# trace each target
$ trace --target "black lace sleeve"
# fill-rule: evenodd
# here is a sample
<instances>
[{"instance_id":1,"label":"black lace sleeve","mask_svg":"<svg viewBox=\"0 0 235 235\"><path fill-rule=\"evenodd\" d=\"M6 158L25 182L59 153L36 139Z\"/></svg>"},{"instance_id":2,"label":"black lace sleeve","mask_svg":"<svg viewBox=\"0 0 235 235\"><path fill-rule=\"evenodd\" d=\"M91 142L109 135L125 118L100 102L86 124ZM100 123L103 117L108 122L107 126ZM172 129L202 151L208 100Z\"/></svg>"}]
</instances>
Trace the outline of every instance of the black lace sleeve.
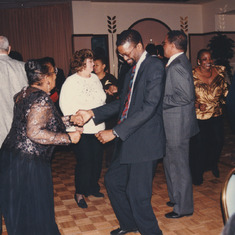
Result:
<instances>
[{"instance_id":1,"label":"black lace sleeve","mask_svg":"<svg viewBox=\"0 0 235 235\"><path fill-rule=\"evenodd\" d=\"M68 116L63 116L62 119L63 122L66 127L71 127L71 125L70 121L71 115L66 115Z\"/></svg>"},{"instance_id":2,"label":"black lace sleeve","mask_svg":"<svg viewBox=\"0 0 235 235\"><path fill-rule=\"evenodd\" d=\"M29 111L27 121L27 136L33 141L40 144L49 145L56 145L67 144L71 143L70 139L67 133L57 132L56 131L56 127L54 131L53 132L53 128L54 114L50 102L47 102L46 99L37 99L32 105Z\"/></svg>"}]
</instances>

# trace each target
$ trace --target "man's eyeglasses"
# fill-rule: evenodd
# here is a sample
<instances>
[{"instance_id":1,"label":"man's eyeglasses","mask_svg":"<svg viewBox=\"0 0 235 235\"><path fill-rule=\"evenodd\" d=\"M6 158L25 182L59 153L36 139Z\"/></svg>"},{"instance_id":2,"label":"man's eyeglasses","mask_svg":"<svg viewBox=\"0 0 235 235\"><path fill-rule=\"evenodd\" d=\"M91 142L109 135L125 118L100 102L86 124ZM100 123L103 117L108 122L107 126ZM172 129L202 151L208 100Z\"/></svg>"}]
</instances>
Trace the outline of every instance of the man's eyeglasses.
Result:
<instances>
[{"instance_id":1,"label":"man's eyeglasses","mask_svg":"<svg viewBox=\"0 0 235 235\"><path fill-rule=\"evenodd\" d=\"M124 57L122 58L126 57L130 58L130 56L132 52L136 47L136 44L131 51L127 54L128 53L122 54L119 53L119 56Z\"/></svg>"}]
</instances>

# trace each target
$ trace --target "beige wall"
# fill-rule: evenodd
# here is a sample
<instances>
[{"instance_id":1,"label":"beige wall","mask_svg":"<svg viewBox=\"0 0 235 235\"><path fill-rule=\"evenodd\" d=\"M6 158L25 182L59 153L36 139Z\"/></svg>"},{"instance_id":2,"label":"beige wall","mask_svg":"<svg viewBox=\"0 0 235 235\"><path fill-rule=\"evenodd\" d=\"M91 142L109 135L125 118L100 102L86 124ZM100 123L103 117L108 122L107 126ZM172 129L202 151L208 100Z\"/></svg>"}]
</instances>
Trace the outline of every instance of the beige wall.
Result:
<instances>
[{"instance_id":1,"label":"beige wall","mask_svg":"<svg viewBox=\"0 0 235 235\"><path fill-rule=\"evenodd\" d=\"M172 4L141 3L97 3L85 1L73 1L72 4L73 15L74 29L74 34L88 34L92 33L97 34L102 34L107 33L107 16L117 16L117 33L119 33L125 29L129 27L135 22L141 19L146 18L154 18L159 20L163 22L168 25L172 29L180 29L180 16L184 17L187 16L189 17L189 33L202 33L202 16L201 14L202 10L200 5Z\"/></svg>"},{"instance_id":2,"label":"beige wall","mask_svg":"<svg viewBox=\"0 0 235 235\"><path fill-rule=\"evenodd\" d=\"M235 10L235 0L217 0L212 2L211 2L202 5L203 24L203 31L204 33L211 32L218 30L218 29L215 24L216 19L215 19L217 14L223 11L230 11ZM231 30L227 27L226 31L230 31ZM227 22L228 23L230 24L231 23Z\"/></svg>"},{"instance_id":3,"label":"beige wall","mask_svg":"<svg viewBox=\"0 0 235 235\"><path fill-rule=\"evenodd\" d=\"M72 1L73 25L74 34L109 34L110 72L117 76L117 57L113 56L116 48L112 46L112 40L116 41L116 35L128 28L135 22L145 18L153 18L162 22L172 29L180 29L180 17L184 17L188 16L188 27L190 33L202 33L203 26L202 23L202 8L200 5L172 4L139 3L97 3L86 1ZM107 16L111 17L116 16L117 33L112 36L108 33ZM163 39L163 35L160 35L158 39L156 39L157 43L161 42ZM147 44L149 39L144 36L145 44ZM154 34L157 34L157 30L153 27ZM149 35L151 37L156 38L155 36ZM148 30L145 27L144 30Z\"/></svg>"},{"instance_id":4,"label":"beige wall","mask_svg":"<svg viewBox=\"0 0 235 235\"><path fill-rule=\"evenodd\" d=\"M184 17L188 16L188 33L193 34L199 34L216 31L217 24L216 21L216 15L223 10L228 11L235 10L235 0L216 0L202 5L180 4L141 3L116 3L80 1L72 1L73 25L74 34L108 34L110 64L110 70L115 76L117 72L117 59L115 55L115 44L113 48L113 41L116 42L116 35L128 28L135 22L145 18L152 18L162 22L171 29L180 29L180 17ZM163 27L161 33L158 34L160 25L151 27L152 29L145 25L146 22L134 27L136 29L141 32L144 39L144 43L147 44L152 39L155 44L159 44L162 41L167 28ZM194 64L195 56L199 48L203 45L203 47L207 44L208 38L205 37L198 40L194 40L191 46L192 63ZM111 17L116 16L117 32L113 35L108 33L107 16ZM227 22L227 26L232 24Z\"/></svg>"}]
</instances>

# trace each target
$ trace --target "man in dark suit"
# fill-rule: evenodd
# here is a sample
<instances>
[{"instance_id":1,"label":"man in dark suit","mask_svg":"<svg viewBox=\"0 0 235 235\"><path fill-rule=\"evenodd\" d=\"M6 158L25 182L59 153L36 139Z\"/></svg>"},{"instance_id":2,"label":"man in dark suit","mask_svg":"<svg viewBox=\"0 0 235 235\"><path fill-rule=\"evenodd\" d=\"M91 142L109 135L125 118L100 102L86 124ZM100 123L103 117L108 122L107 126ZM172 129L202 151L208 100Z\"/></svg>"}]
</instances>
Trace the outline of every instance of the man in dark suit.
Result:
<instances>
[{"instance_id":1,"label":"man in dark suit","mask_svg":"<svg viewBox=\"0 0 235 235\"><path fill-rule=\"evenodd\" d=\"M189 139L199 131L197 123L194 103L195 99L195 93L191 65L185 54L187 47L187 36L181 31L175 31L177 30L168 32L168 33L164 41L164 54L169 60L166 66L166 81L164 98L163 103L163 115L166 138L166 155L163 160L167 183L168 193L170 200L167 204L168 206L173 207L173 211L164 215L168 218L179 218L185 216L192 215L194 210L193 205L193 198L192 183L189 166Z\"/></svg>"},{"instance_id":2,"label":"man in dark suit","mask_svg":"<svg viewBox=\"0 0 235 235\"><path fill-rule=\"evenodd\" d=\"M162 234L152 208L151 202L152 190L153 170L156 166L157 160L163 157L165 149L165 138L162 115L162 104L165 80L163 63L156 57L150 56L144 49L142 39L139 33L134 30L125 30L119 36L116 44L119 53L131 67L130 71L126 75L122 92L119 99L103 106L86 112L81 110L80 113L85 121L92 117L95 123L99 123L113 115L119 113L119 120L117 125L111 130L104 130L95 135L103 143L109 142L115 138L115 147L114 158L105 176L105 183L111 203L117 218L120 224L120 228L111 231L110 235L119 235L128 233L138 231L142 234L151 235L158 235Z\"/></svg>"}]
</instances>

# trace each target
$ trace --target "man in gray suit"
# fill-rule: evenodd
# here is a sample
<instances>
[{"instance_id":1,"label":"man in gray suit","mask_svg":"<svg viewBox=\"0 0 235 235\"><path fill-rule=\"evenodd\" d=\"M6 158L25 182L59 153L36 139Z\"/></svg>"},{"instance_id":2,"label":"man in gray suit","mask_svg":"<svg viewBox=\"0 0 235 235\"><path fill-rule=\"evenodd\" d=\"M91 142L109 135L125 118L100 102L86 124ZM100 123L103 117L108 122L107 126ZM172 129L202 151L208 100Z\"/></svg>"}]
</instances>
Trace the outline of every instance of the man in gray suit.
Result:
<instances>
[{"instance_id":1,"label":"man in gray suit","mask_svg":"<svg viewBox=\"0 0 235 235\"><path fill-rule=\"evenodd\" d=\"M4 36L0 36L0 85L1 83L0 90L0 100L1 104L0 121L0 149L2 144L10 129L13 117L13 109L14 103L13 99L14 95L18 92L25 86L27 86L27 79L24 67L24 63L10 58L8 55L11 49L8 39ZM1 221L1 212L0 215L0 235L2 230Z\"/></svg>"},{"instance_id":2,"label":"man in gray suit","mask_svg":"<svg viewBox=\"0 0 235 235\"><path fill-rule=\"evenodd\" d=\"M189 144L190 138L198 132L194 103L195 99L195 95L191 65L185 54L187 47L187 36L181 31L175 31L177 30L168 32L168 33L164 41L164 54L169 60L166 66L166 79L165 92L163 102L163 117L166 136L166 155L163 161L167 183L168 193L170 200L167 205L171 207L174 207L172 212L165 214L166 218L179 218L185 216L193 215L193 198L192 183L189 166Z\"/></svg>"}]
</instances>

